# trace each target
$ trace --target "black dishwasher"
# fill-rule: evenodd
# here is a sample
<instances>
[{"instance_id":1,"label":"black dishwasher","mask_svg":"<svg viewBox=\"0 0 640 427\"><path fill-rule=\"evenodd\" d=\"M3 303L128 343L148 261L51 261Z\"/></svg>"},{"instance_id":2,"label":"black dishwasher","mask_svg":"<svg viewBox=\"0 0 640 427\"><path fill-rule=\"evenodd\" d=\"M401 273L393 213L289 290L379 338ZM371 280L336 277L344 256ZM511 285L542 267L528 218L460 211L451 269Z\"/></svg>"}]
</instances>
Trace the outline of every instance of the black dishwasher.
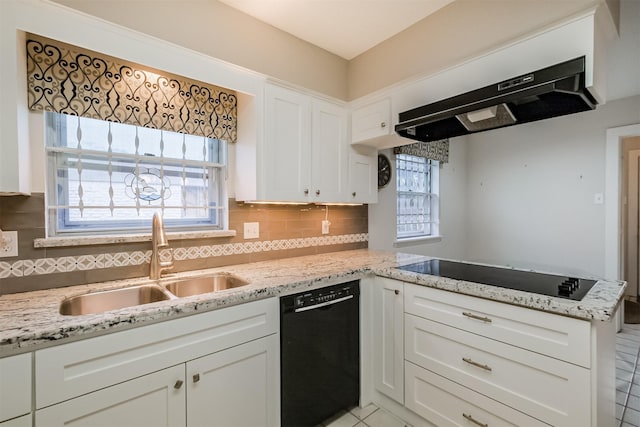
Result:
<instances>
[{"instance_id":1,"label":"black dishwasher","mask_svg":"<svg viewBox=\"0 0 640 427\"><path fill-rule=\"evenodd\" d=\"M359 280L287 296L280 297L281 342L281 427L310 427L315 426L342 410L355 406L359 401L360 376L359 323Z\"/></svg>"}]
</instances>

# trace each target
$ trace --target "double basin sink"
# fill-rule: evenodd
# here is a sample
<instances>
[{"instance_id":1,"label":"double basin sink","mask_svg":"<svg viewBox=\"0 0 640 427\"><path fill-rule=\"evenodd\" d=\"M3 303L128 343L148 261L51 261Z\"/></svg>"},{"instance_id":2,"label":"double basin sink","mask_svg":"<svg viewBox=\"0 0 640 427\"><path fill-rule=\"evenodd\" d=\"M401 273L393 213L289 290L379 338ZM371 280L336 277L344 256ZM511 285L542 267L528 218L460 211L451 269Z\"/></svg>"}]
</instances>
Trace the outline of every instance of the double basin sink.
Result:
<instances>
[{"instance_id":1,"label":"double basin sink","mask_svg":"<svg viewBox=\"0 0 640 427\"><path fill-rule=\"evenodd\" d=\"M213 292L245 286L249 284L246 280L228 273L218 273L213 275L201 277L182 279L162 285L154 284L148 284L118 289L88 293L67 298L61 302L59 312L63 315L77 315L94 314L129 307Z\"/></svg>"}]
</instances>

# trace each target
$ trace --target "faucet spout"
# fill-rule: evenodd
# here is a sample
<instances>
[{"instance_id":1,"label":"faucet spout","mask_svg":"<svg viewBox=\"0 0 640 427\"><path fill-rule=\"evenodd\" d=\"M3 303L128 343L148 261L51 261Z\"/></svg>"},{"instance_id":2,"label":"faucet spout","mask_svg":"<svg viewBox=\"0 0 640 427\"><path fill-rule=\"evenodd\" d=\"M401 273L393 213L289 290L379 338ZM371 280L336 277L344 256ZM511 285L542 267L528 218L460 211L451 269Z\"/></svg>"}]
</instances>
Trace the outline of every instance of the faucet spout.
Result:
<instances>
[{"instance_id":1,"label":"faucet spout","mask_svg":"<svg viewBox=\"0 0 640 427\"><path fill-rule=\"evenodd\" d=\"M163 271L169 270L173 268L173 252L171 249L171 260L167 261L161 261L159 249L170 246L165 232L162 217L157 211L153 216L152 221L152 251L150 265L150 271L149 275L150 279L155 280L159 279L162 275Z\"/></svg>"}]
</instances>

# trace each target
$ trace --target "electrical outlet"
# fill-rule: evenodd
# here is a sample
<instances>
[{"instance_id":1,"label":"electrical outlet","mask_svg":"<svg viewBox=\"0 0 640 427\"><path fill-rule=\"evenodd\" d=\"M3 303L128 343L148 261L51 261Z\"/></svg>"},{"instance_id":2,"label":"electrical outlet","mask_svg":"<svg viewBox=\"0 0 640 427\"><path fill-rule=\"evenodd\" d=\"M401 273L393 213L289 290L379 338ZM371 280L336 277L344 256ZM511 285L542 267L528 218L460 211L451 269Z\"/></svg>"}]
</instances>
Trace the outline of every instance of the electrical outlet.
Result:
<instances>
[{"instance_id":1,"label":"electrical outlet","mask_svg":"<svg viewBox=\"0 0 640 427\"><path fill-rule=\"evenodd\" d=\"M2 231L2 236L0 242L0 257L11 257L18 256L18 240L17 231Z\"/></svg>"},{"instance_id":2,"label":"electrical outlet","mask_svg":"<svg viewBox=\"0 0 640 427\"><path fill-rule=\"evenodd\" d=\"M322 234L329 234L329 227L331 223L327 220L323 220L322 223Z\"/></svg>"},{"instance_id":3,"label":"electrical outlet","mask_svg":"<svg viewBox=\"0 0 640 427\"><path fill-rule=\"evenodd\" d=\"M252 222L248 223L244 223L244 239L255 239L259 238L259 222Z\"/></svg>"}]
</instances>

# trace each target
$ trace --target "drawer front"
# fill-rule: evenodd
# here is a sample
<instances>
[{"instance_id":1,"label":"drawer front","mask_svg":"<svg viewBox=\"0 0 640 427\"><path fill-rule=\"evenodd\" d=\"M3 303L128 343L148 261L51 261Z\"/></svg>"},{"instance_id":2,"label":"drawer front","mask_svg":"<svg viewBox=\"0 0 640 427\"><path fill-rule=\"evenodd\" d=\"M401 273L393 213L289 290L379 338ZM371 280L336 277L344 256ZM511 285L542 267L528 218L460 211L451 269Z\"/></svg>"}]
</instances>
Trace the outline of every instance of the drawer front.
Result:
<instances>
[{"instance_id":1,"label":"drawer front","mask_svg":"<svg viewBox=\"0 0 640 427\"><path fill-rule=\"evenodd\" d=\"M588 368L590 367L590 322L483 299L417 285L405 284L405 311L412 314L516 346L579 365Z\"/></svg>"},{"instance_id":2,"label":"drawer front","mask_svg":"<svg viewBox=\"0 0 640 427\"><path fill-rule=\"evenodd\" d=\"M40 408L174 365L277 332L279 323L278 299L271 298L173 320L62 345L35 352L36 394L36 408Z\"/></svg>"},{"instance_id":3,"label":"drawer front","mask_svg":"<svg viewBox=\"0 0 640 427\"><path fill-rule=\"evenodd\" d=\"M489 398L422 368L410 362L405 362L406 383L406 407L439 427L445 427L454 426L467 427L487 425L493 427L510 427L521 426L544 427L549 425Z\"/></svg>"},{"instance_id":4,"label":"drawer front","mask_svg":"<svg viewBox=\"0 0 640 427\"><path fill-rule=\"evenodd\" d=\"M0 359L0 422L12 418L27 414L31 411L31 390L32 354L28 353Z\"/></svg>"},{"instance_id":5,"label":"drawer front","mask_svg":"<svg viewBox=\"0 0 640 427\"><path fill-rule=\"evenodd\" d=\"M590 406L590 370L476 335L411 315L405 315L405 358L413 363L482 394L552 425L579 426L590 426Z\"/></svg>"}]
</instances>

